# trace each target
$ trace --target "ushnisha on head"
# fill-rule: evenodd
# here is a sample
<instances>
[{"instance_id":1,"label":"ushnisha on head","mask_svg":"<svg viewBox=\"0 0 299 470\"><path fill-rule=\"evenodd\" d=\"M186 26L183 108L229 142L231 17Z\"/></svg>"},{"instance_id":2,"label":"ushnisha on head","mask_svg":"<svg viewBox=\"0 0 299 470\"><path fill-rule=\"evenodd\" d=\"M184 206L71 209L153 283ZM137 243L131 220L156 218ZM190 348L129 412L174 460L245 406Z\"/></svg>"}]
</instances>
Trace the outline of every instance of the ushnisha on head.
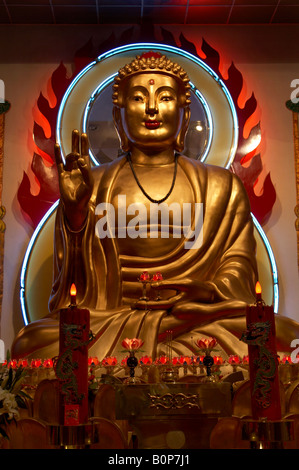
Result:
<instances>
[{"instance_id":1,"label":"ushnisha on head","mask_svg":"<svg viewBox=\"0 0 299 470\"><path fill-rule=\"evenodd\" d=\"M178 82L180 89L180 95L182 99L182 106L189 106L191 103L191 95L190 90L191 88L188 75L182 67L165 56L157 52L149 52L136 57L131 63L127 64L118 71L118 74L115 78L113 88L113 94L112 96L114 105L120 107L124 106L123 97L123 93L127 80L134 75L144 73L161 73L173 77Z\"/></svg>"}]
</instances>

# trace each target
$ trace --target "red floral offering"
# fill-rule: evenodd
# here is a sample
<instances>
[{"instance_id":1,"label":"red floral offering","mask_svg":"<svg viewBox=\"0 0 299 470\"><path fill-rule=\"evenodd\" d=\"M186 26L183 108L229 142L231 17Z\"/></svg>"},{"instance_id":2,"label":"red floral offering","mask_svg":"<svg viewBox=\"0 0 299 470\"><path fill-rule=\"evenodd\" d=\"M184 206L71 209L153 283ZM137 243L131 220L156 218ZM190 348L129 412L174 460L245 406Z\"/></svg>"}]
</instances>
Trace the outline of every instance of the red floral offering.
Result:
<instances>
[{"instance_id":1,"label":"red floral offering","mask_svg":"<svg viewBox=\"0 0 299 470\"><path fill-rule=\"evenodd\" d=\"M229 364L234 365L236 365L241 364L241 360L239 356L237 355L230 355L228 360Z\"/></svg>"},{"instance_id":2,"label":"red floral offering","mask_svg":"<svg viewBox=\"0 0 299 470\"><path fill-rule=\"evenodd\" d=\"M215 366L216 365L222 365L223 363L224 362L222 357L220 356L213 356Z\"/></svg>"},{"instance_id":3,"label":"red floral offering","mask_svg":"<svg viewBox=\"0 0 299 470\"><path fill-rule=\"evenodd\" d=\"M96 357L89 357L88 360L88 365L91 366L97 366L99 363L99 359Z\"/></svg>"},{"instance_id":4,"label":"red floral offering","mask_svg":"<svg viewBox=\"0 0 299 470\"><path fill-rule=\"evenodd\" d=\"M46 359L42 362L44 363L42 364L44 368L53 368L53 363L52 359Z\"/></svg>"},{"instance_id":5,"label":"red floral offering","mask_svg":"<svg viewBox=\"0 0 299 470\"><path fill-rule=\"evenodd\" d=\"M151 365L152 363L152 358L148 356L144 356L140 358L139 363L141 365Z\"/></svg>"},{"instance_id":6,"label":"red floral offering","mask_svg":"<svg viewBox=\"0 0 299 470\"><path fill-rule=\"evenodd\" d=\"M104 358L102 361L102 366L106 367L109 366L113 366L117 365L117 358L115 357L109 357L111 356Z\"/></svg>"},{"instance_id":7,"label":"red floral offering","mask_svg":"<svg viewBox=\"0 0 299 470\"><path fill-rule=\"evenodd\" d=\"M126 338L122 341L121 345L127 350L132 351L137 351L144 343L142 339L136 338L131 339L127 338Z\"/></svg>"},{"instance_id":8,"label":"red floral offering","mask_svg":"<svg viewBox=\"0 0 299 470\"><path fill-rule=\"evenodd\" d=\"M163 277L161 273L159 272L155 273L152 277L152 281L154 282L161 281L163 280Z\"/></svg>"},{"instance_id":9,"label":"red floral offering","mask_svg":"<svg viewBox=\"0 0 299 470\"><path fill-rule=\"evenodd\" d=\"M205 351L206 354L210 354L210 352L214 349L217 344L217 340L214 338L204 338L196 340L196 344L201 350Z\"/></svg>"},{"instance_id":10,"label":"red floral offering","mask_svg":"<svg viewBox=\"0 0 299 470\"><path fill-rule=\"evenodd\" d=\"M142 282L149 282L150 280L150 276L148 272L146 271L144 271L140 276L139 280Z\"/></svg>"}]
</instances>

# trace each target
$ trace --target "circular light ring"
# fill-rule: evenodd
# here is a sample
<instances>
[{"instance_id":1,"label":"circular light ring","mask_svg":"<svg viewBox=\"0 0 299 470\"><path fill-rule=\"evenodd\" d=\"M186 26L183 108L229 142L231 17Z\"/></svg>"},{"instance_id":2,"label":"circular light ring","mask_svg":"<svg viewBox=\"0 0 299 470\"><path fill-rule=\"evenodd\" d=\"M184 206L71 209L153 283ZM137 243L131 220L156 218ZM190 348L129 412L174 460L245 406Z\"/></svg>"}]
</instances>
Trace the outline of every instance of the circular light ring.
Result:
<instances>
[{"instance_id":1,"label":"circular light ring","mask_svg":"<svg viewBox=\"0 0 299 470\"><path fill-rule=\"evenodd\" d=\"M82 131L88 110L86 104L90 98L99 92L99 88L107 85L107 81L111 80L122 66L134 59L137 55L150 50L155 50L167 55L171 60L180 61L180 65L186 70L192 84L196 90L201 90L195 95L205 103L205 108L209 121L213 123L208 150L204 156L205 162L219 166L229 168L234 158L238 143L238 122L236 110L231 96L224 83L212 69L197 57L176 47L153 43L139 43L120 47L103 54L81 71L68 88L62 100L58 115L56 131L58 142L61 146L63 156L71 152L71 133L74 128Z\"/></svg>"},{"instance_id":2,"label":"circular light ring","mask_svg":"<svg viewBox=\"0 0 299 470\"><path fill-rule=\"evenodd\" d=\"M205 162L210 150L211 145L213 137L213 121L211 112L207 102L201 92L196 88L192 82L190 82L191 88L201 103L205 111L208 123L208 140L203 154L202 155L200 161Z\"/></svg>"},{"instance_id":3,"label":"circular light ring","mask_svg":"<svg viewBox=\"0 0 299 470\"><path fill-rule=\"evenodd\" d=\"M121 66L134 58L136 54L153 49L180 56L185 63L181 64L186 70L197 95L204 105L208 117L215 125L210 128L216 131L210 134L210 141L207 147L207 152L202 157L206 162L229 168L234 158L238 142L238 120L233 101L225 85L213 70L197 57L178 48L152 43L142 43L119 47L101 55L82 70L72 82L62 99L58 114L56 131L58 143L61 145L63 156L70 152L71 131L76 128L83 130L83 124L86 120L88 109L86 105L93 93L100 92L100 86L105 87L113 78ZM34 255L34 249L41 233L49 227L50 218L54 217L54 213L59 202L58 200L44 216L38 225L28 245L22 266L20 280L20 296L23 319L26 326L30 321L26 296L26 285L28 278L27 274L31 260ZM262 228L254 216L252 215L256 231L262 240L267 252L272 271L274 311L278 313L279 293L277 271L274 255L269 242ZM225 125L230 122L229 137L226 141L226 146L222 145L219 149L219 127L221 123ZM204 86L198 86L196 78L200 75L198 71L204 71L206 80L211 85L211 91L203 90ZM101 72L96 79L90 80L90 73L101 65ZM220 95L225 109L220 109L216 102ZM78 91L82 92L82 80L87 92L80 96ZM217 120L218 110L222 119ZM214 92L218 97L210 99ZM221 150L221 156L216 153ZM116 59L111 63L112 58Z\"/></svg>"},{"instance_id":4,"label":"circular light ring","mask_svg":"<svg viewBox=\"0 0 299 470\"><path fill-rule=\"evenodd\" d=\"M278 276L278 272L274 254L269 241L264 231L254 215L252 214L251 214L254 224L256 228L266 247L267 253L268 253L269 261L271 268L272 275L273 281L273 301L274 313L278 313L279 301L279 291Z\"/></svg>"},{"instance_id":5,"label":"circular light ring","mask_svg":"<svg viewBox=\"0 0 299 470\"><path fill-rule=\"evenodd\" d=\"M58 199L50 208L40 221L33 234L26 250L21 269L20 280L20 296L21 308L23 319L26 326L30 322L29 319L27 302L26 293L26 286L28 278L28 269L32 255L34 255L34 249L39 237L44 229L47 229L49 219L54 213L59 203ZM53 253L53 243L51 248Z\"/></svg>"},{"instance_id":6,"label":"circular light ring","mask_svg":"<svg viewBox=\"0 0 299 470\"><path fill-rule=\"evenodd\" d=\"M89 115L90 112L94 102L96 99L104 89L112 83L116 74L114 74L110 77L109 77L102 82L93 92L86 105L83 116L82 129L82 133L87 133L87 123ZM99 164L98 160L95 157L91 149L89 149L89 155L91 159L95 166L98 166Z\"/></svg>"}]
</instances>

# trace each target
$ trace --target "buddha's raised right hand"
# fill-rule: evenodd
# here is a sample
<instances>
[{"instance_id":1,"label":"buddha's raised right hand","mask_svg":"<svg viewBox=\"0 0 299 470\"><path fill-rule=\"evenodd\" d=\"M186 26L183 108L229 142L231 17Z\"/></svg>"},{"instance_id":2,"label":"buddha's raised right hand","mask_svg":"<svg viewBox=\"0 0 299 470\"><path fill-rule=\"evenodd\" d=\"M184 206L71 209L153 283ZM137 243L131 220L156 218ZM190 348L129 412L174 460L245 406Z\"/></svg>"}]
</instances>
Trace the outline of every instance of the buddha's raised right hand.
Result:
<instances>
[{"instance_id":1,"label":"buddha's raised right hand","mask_svg":"<svg viewBox=\"0 0 299 470\"><path fill-rule=\"evenodd\" d=\"M58 171L61 200L63 204L65 213L68 223L70 229L74 231L79 231L84 225L88 211L88 205L93 189L93 178L90 165L88 141L87 134L82 134L80 139L78 130L72 132L72 152L66 156L64 165L62 158L61 149L59 144L55 144L55 157Z\"/></svg>"}]
</instances>

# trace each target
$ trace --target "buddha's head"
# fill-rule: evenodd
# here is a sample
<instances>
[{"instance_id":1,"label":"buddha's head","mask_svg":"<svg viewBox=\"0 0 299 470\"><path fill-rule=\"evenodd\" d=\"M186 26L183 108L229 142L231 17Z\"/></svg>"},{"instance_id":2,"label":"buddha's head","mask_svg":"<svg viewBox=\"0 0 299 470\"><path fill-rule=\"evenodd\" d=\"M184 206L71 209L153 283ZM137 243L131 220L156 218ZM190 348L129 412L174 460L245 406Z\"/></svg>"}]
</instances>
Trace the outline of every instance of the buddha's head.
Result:
<instances>
[{"instance_id":1,"label":"buddha's head","mask_svg":"<svg viewBox=\"0 0 299 470\"><path fill-rule=\"evenodd\" d=\"M167 146L179 152L183 150L185 135L189 125L191 96L189 79L186 72L177 64L157 53L148 53L137 57L129 64L120 69L114 83L113 104L114 104L113 113L114 120L121 142L122 149L129 152L134 145L143 149L162 150Z\"/></svg>"}]
</instances>

